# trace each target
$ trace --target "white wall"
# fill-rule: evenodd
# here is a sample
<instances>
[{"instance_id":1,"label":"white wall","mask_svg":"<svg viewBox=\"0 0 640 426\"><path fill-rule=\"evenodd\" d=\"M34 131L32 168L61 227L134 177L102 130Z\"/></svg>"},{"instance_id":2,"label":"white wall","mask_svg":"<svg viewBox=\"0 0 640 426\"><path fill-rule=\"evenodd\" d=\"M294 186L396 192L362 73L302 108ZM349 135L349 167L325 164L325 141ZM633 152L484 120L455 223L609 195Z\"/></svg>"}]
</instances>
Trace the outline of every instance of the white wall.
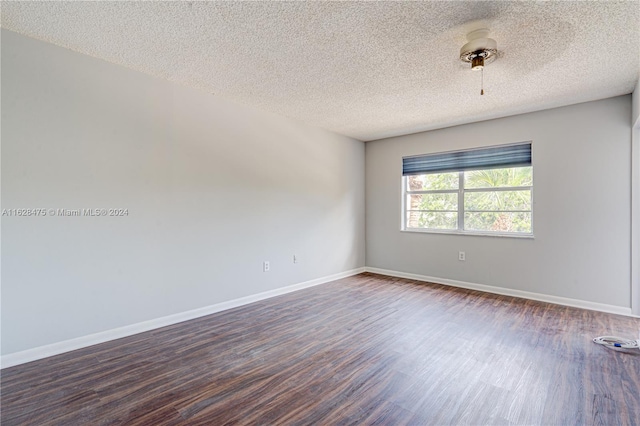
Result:
<instances>
[{"instance_id":1,"label":"white wall","mask_svg":"<svg viewBox=\"0 0 640 426\"><path fill-rule=\"evenodd\" d=\"M128 217L2 217L2 351L3 355L218 303L364 266L364 143L228 102L206 94L3 30L2 44L2 208L129 208ZM271 273L262 273L262 260L271 261ZM301 263L293 265L292 254L298 254Z\"/></svg>"},{"instance_id":2,"label":"white wall","mask_svg":"<svg viewBox=\"0 0 640 426\"><path fill-rule=\"evenodd\" d=\"M640 77L632 94L632 118L631 125L633 126L632 131L632 233L631 231L632 243L631 259L632 265L632 308L635 315L640 316Z\"/></svg>"},{"instance_id":3,"label":"white wall","mask_svg":"<svg viewBox=\"0 0 640 426\"><path fill-rule=\"evenodd\" d=\"M640 118L640 77L636 84L633 92L632 93L632 121L631 119L632 124L636 124Z\"/></svg>"},{"instance_id":4,"label":"white wall","mask_svg":"<svg viewBox=\"0 0 640 426\"><path fill-rule=\"evenodd\" d=\"M629 95L599 101L366 143L366 265L371 267L582 300L630 308L630 131L631 99ZM533 141L534 191L534 239L528 239L412 233L400 231L401 206L401 160L404 156L524 141ZM466 252L466 262L457 261L458 250Z\"/></svg>"}]
</instances>

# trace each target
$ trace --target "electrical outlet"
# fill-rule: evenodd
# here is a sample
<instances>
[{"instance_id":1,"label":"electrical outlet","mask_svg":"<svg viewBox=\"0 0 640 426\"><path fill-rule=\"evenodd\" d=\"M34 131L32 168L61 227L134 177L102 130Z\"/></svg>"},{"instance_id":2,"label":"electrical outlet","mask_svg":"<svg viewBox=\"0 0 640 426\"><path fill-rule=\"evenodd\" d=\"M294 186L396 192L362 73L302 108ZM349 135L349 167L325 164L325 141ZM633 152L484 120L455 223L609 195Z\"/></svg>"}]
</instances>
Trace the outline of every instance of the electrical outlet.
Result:
<instances>
[{"instance_id":1,"label":"electrical outlet","mask_svg":"<svg viewBox=\"0 0 640 426\"><path fill-rule=\"evenodd\" d=\"M263 264L263 272L269 272L270 270L270 262L268 261L264 261Z\"/></svg>"},{"instance_id":2,"label":"electrical outlet","mask_svg":"<svg viewBox=\"0 0 640 426\"><path fill-rule=\"evenodd\" d=\"M466 258L465 253L466 252L460 251L459 254L458 260L461 261L465 261Z\"/></svg>"},{"instance_id":3,"label":"electrical outlet","mask_svg":"<svg viewBox=\"0 0 640 426\"><path fill-rule=\"evenodd\" d=\"M293 258L293 262L294 264L298 263L298 258L294 253Z\"/></svg>"}]
</instances>

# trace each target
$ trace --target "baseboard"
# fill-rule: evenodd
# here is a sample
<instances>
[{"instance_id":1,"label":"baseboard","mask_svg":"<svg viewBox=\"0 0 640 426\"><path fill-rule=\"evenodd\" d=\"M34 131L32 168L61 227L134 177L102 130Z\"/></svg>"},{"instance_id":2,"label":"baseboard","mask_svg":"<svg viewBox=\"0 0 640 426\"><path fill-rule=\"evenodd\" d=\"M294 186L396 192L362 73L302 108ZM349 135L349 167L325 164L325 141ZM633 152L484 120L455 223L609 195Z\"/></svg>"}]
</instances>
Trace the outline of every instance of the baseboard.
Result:
<instances>
[{"instance_id":1,"label":"baseboard","mask_svg":"<svg viewBox=\"0 0 640 426\"><path fill-rule=\"evenodd\" d=\"M446 285L497 294L547 302L562 305L628 316L634 316L630 308L587 301L543 294L486 285L454 280L408 273L371 267L365 267L366 271L377 274L420 281Z\"/></svg>"},{"instance_id":2,"label":"baseboard","mask_svg":"<svg viewBox=\"0 0 640 426\"><path fill-rule=\"evenodd\" d=\"M281 295L355 275L365 272L365 267L355 269L284 287L192 310L163 317L105 331L68 340L5 355L0 358L0 365L2 369L94 345L175 324L248 304Z\"/></svg>"}]
</instances>

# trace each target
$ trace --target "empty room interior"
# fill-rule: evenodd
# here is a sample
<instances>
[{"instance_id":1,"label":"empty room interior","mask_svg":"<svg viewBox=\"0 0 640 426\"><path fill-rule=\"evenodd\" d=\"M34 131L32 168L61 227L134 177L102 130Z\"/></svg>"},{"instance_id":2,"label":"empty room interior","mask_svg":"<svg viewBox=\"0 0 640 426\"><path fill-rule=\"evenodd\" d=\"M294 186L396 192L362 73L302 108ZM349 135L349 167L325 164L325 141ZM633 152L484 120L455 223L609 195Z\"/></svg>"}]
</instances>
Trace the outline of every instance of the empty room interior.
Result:
<instances>
[{"instance_id":1,"label":"empty room interior","mask_svg":"<svg viewBox=\"0 0 640 426\"><path fill-rule=\"evenodd\" d=\"M1 321L0 420L3 425L357 425L640 425L640 1L280 2L113 2L3 1L1 5Z\"/></svg>"}]
</instances>

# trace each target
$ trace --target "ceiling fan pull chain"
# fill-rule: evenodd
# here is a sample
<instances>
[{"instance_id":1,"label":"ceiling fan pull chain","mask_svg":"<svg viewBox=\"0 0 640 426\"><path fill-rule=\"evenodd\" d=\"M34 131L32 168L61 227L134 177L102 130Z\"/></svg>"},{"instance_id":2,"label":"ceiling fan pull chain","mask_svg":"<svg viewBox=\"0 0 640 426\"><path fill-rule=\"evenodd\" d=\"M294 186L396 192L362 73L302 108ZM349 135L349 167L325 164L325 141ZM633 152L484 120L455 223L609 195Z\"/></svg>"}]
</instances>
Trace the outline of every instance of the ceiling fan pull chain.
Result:
<instances>
[{"instance_id":1,"label":"ceiling fan pull chain","mask_svg":"<svg viewBox=\"0 0 640 426\"><path fill-rule=\"evenodd\" d=\"M484 68L482 68L481 73L481 95L484 95L484 88L483 90L484 84Z\"/></svg>"}]
</instances>

